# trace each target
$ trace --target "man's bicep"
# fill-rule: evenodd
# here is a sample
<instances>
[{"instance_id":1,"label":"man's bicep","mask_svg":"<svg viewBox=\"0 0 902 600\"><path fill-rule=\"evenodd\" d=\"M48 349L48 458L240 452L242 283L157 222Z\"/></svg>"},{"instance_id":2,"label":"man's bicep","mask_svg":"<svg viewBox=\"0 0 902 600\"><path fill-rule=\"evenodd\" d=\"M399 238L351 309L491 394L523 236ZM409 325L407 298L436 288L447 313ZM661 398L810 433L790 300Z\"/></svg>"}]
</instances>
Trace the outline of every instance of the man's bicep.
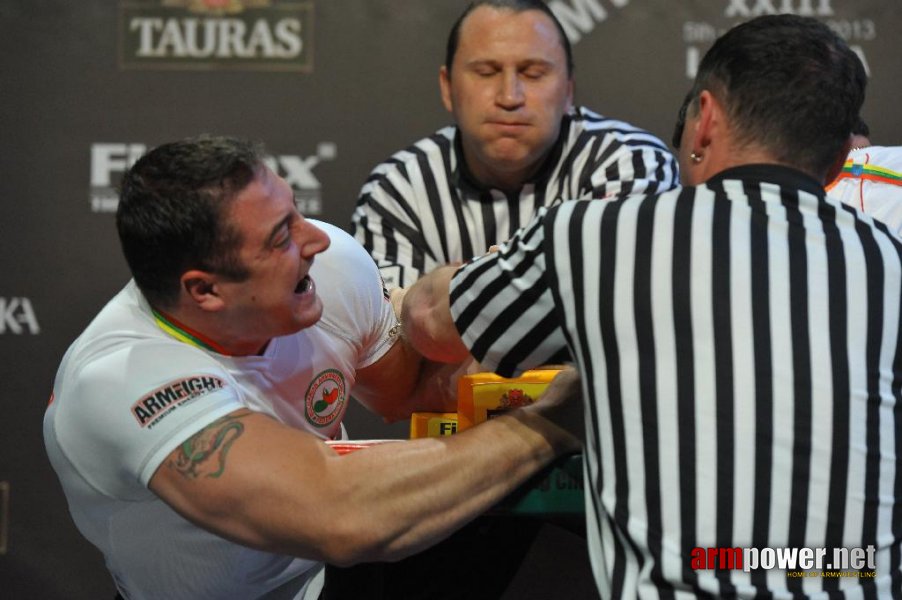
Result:
<instances>
[{"instance_id":1,"label":"man's bicep","mask_svg":"<svg viewBox=\"0 0 902 600\"><path fill-rule=\"evenodd\" d=\"M157 470L150 482L150 487L154 492L166 491L166 483L202 482L207 479L219 479L226 474L229 454L234 443L245 434L245 421L253 413L247 409L240 409L216 420L187 439L171 452Z\"/></svg>"},{"instance_id":2,"label":"man's bicep","mask_svg":"<svg viewBox=\"0 0 902 600\"><path fill-rule=\"evenodd\" d=\"M329 449L312 435L287 427L262 414L241 408L214 421L184 441L165 458L150 480L149 488L177 512L200 527L233 541L263 550L288 552L306 558L319 559L318 542L326 532L316 525L315 519L304 517L315 512L307 509L319 503L314 482L321 476Z\"/></svg>"}]
</instances>

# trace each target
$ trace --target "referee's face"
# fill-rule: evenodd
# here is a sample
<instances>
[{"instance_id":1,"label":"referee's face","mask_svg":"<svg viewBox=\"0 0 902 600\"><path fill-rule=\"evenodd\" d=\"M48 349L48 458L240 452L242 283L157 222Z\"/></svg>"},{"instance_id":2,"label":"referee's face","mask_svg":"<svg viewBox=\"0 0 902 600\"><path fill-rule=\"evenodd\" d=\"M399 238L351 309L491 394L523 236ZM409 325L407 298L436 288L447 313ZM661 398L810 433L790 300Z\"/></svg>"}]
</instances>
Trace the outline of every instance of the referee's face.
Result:
<instances>
[{"instance_id":1,"label":"referee's face","mask_svg":"<svg viewBox=\"0 0 902 600\"><path fill-rule=\"evenodd\" d=\"M444 106L454 115L460 130L465 159L472 174L484 184L507 189L516 189L537 170L559 134L562 117L572 104L573 85L567 67L566 54L555 25L547 15L534 10L520 12L483 6L470 13L461 25L458 47L449 73L444 66L439 75Z\"/></svg>"}]
</instances>

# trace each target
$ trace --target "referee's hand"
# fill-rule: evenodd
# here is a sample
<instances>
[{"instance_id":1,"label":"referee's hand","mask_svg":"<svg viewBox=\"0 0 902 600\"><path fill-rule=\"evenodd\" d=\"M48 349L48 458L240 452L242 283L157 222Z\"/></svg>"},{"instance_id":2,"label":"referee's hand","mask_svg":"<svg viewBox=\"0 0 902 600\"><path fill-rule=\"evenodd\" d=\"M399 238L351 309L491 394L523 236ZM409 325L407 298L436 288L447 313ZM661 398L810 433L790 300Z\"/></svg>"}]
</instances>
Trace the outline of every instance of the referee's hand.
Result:
<instances>
[{"instance_id":1,"label":"referee's hand","mask_svg":"<svg viewBox=\"0 0 902 600\"><path fill-rule=\"evenodd\" d=\"M585 427L583 413L582 388L580 374L573 366L565 366L554 378L545 390L532 405L524 408L538 413L579 440L580 445L584 445L585 437Z\"/></svg>"}]
</instances>

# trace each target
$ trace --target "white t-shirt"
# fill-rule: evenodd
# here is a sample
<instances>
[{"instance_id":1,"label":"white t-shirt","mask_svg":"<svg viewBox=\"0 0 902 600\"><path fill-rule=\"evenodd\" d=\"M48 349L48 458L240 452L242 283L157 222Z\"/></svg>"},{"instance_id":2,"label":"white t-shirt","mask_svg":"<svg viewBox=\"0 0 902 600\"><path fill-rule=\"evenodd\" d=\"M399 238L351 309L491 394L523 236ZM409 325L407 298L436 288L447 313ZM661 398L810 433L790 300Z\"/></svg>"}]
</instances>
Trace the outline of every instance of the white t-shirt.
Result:
<instances>
[{"instance_id":1,"label":"white t-shirt","mask_svg":"<svg viewBox=\"0 0 902 600\"><path fill-rule=\"evenodd\" d=\"M838 179L828 187L828 195L857 208L888 226L890 230L898 235L902 235L902 146L885 147L881 146L871 146L851 151Z\"/></svg>"},{"instance_id":2,"label":"white t-shirt","mask_svg":"<svg viewBox=\"0 0 902 600\"><path fill-rule=\"evenodd\" d=\"M396 322L390 303L386 300L376 265L354 239L332 225L316 223L331 236L331 248L317 257L311 271L325 310L320 322L293 335L272 339L262 356L229 357L177 340L159 326L148 304L133 281L114 297L66 352L54 384L53 400L44 418L44 436L49 458L61 481L74 520L81 533L105 554L106 563L123 594L131 599L156 598L196 600L302 597L303 587L322 565L317 562L258 551L228 541L187 522L146 488L149 481L166 456L191 435L230 412L246 407L325 439L343 437L342 420L358 370L374 363L388 351L394 341L389 332Z\"/></svg>"}]
</instances>

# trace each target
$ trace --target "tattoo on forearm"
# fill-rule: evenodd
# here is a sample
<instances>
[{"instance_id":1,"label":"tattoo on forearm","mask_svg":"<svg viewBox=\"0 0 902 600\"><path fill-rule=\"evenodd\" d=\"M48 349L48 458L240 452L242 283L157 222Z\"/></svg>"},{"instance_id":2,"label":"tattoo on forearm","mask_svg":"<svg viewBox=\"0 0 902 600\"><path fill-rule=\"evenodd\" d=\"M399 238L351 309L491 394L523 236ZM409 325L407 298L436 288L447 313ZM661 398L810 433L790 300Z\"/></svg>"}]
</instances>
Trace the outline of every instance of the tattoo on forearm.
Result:
<instances>
[{"instance_id":1,"label":"tattoo on forearm","mask_svg":"<svg viewBox=\"0 0 902 600\"><path fill-rule=\"evenodd\" d=\"M231 446L244 431L244 426L239 420L248 413L225 416L215 421L181 444L179 448L175 460L168 464L186 478L195 479L202 477L218 478L225 471L227 455Z\"/></svg>"}]
</instances>

